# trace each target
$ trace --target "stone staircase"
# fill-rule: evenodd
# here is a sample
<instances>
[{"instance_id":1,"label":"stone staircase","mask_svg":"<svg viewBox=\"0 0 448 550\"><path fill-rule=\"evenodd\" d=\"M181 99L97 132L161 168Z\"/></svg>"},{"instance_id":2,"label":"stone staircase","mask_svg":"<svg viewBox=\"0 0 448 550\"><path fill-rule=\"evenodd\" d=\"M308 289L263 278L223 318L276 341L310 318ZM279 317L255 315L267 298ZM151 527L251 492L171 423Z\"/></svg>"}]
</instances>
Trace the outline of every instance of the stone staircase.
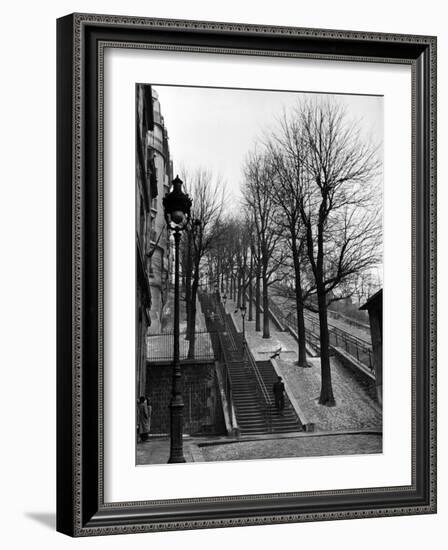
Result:
<instances>
[{"instance_id":1,"label":"stone staircase","mask_svg":"<svg viewBox=\"0 0 448 550\"><path fill-rule=\"evenodd\" d=\"M241 435L264 434L269 432L269 428L266 417L268 412L261 402L257 390L255 378L251 374L247 366L244 361L242 351L242 335L236 331L232 321L231 316L218 308L219 320L217 324L218 328L221 332L221 340L223 345L226 349L227 365L232 387L232 398L237 422Z\"/></svg>"},{"instance_id":2,"label":"stone staircase","mask_svg":"<svg viewBox=\"0 0 448 550\"><path fill-rule=\"evenodd\" d=\"M303 426L294 409L285 391L285 405L283 411L278 411L274 405L274 400L272 396L271 418L272 430L273 433L283 433L297 431L303 431ZM277 375L273 366L270 360L264 361L257 361L257 366L266 387L271 393L273 386L277 379Z\"/></svg>"},{"instance_id":3,"label":"stone staircase","mask_svg":"<svg viewBox=\"0 0 448 550\"><path fill-rule=\"evenodd\" d=\"M269 433L269 427L267 417L268 412L261 401L256 388L256 382L249 372L243 361L236 361L228 364L229 373L231 378L233 402L235 409L236 416L241 435L258 434L264 434Z\"/></svg>"},{"instance_id":4,"label":"stone staircase","mask_svg":"<svg viewBox=\"0 0 448 550\"><path fill-rule=\"evenodd\" d=\"M285 395L285 407L282 413L275 409L272 387L276 379L275 371L270 361L262 361L255 363L266 389L268 401L267 405L260 389L260 384L252 367L243 352L243 343L242 334L237 331L230 314L226 313L221 304L213 303L208 296L203 296L202 301L205 309L214 311L213 321L208 319L208 326L220 332L222 345L225 349L226 363L231 383L232 393L232 399L238 426L242 436L259 435L273 433L283 433L301 431L302 426L286 394Z\"/></svg>"},{"instance_id":5,"label":"stone staircase","mask_svg":"<svg viewBox=\"0 0 448 550\"><path fill-rule=\"evenodd\" d=\"M277 376L271 361L258 361L256 365L267 390L269 398L269 404L268 408L257 390L257 380L249 366L243 360L241 351L242 345L242 334L237 332L231 317L228 313L226 325L228 332L224 336L229 339L228 343L229 347L234 346L233 350L228 352L232 361L228 366L232 385L232 392L238 425L242 435L251 434L284 433L299 431L303 430L302 425L295 412L286 393L285 396L285 406L282 412L278 411L275 407L273 392L272 388Z\"/></svg>"}]
</instances>

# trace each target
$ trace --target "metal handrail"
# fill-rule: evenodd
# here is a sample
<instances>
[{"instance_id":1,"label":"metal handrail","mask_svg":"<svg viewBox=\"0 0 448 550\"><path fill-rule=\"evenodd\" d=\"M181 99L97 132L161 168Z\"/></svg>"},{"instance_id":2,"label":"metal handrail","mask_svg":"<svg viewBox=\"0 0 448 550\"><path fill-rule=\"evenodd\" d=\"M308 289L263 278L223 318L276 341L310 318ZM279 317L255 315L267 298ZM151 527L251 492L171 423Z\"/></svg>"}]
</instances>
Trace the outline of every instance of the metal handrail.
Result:
<instances>
[{"instance_id":1,"label":"metal handrail","mask_svg":"<svg viewBox=\"0 0 448 550\"><path fill-rule=\"evenodd\" d=\"M329 321L328 324L331 331L345 337L350 340L364 346L369 347L371 343L359 337L350 334L336 326ZM308 320L314 324L318 323L317 319L313 317L313 315L305 311L304 315Z\"/></svg>"},{"instance_id":2,"label":"metal handrail","mask_svg":"<svg viewBox=\"0 0 448 550\"><path fill-rule=\"evenodd\" d=\"M230 361L226 348L222 340L222 336L220 332L219 331L215 334L217 334L219 347L219 351L220 355L218 355L218 358L222 358L227 365Z\"/></svg>"},{"instance_id":3,"label":"metal handrail","mask_svg":"<svg viewBox=\"0 0 448 550\"><path fill-rule=\"evenodd\" d=\"M372 346L367 340L351 335L328 321L329 330L330 346L340 348L342 344L348 354L355 358L361 363L366 366L372 371L374 370L373 361L373 351ZM278 317L279 321L292 328L297 332L298 329L296 317L291 313L286 316L284 314L276 304L271 301L269 307L276 316ZM319 323L309 312L304 312L305 319L312 325L312 329L307 331L313 340L313 344L319 346L320 342L319 333L320 333ZM319 328L319 331L315 331L316 327Z\"/></svg>"},{"instance_id":4,"label":"metal handrail","mask_svg":"<svg viewBox=\"0 0 448 550\"><path fill-rule=\"evenodd\" d=\"M234 406L232 383L228 365L229 365L230 359L228 355L226 347L223 342L222 336L220 330L216 333L218 341L218 351L216 364L218 369L221 374L221 378L225 380L225 395L229 406L230 420L232 429L239 430Z\"/></svg>"},{"instance_id":5,"label":"metal handrail","mask_svg":"<svg viewBox=\"0 0 448 550\"><path fill-rule=\"evenodd\" d=\"M225 327L230 339L231 339L232 343L233 350L236 351L240 348L242 351L243 344L242 337L242 333L239 333L237 330L230 314L226 314L225 321Z\"/></svg>"},{"instance_id":6,"label":"metal handrail","mask_svg":"<svg viewBox=\"0 0 448 550\"><path fill-rule=\"evenodd\" d=\"M243 356L246 360L247 357L247 362L252 370L254 375L257 382L257 386L260 395L265 404L265 412L267 425L270 432L272 431L272 404L270 396L260 372L256 363L250 351L247 346L244 346L243 352Z\"/></svg>"},{"instance_id":7,"label":"metal handrail","mask_svg":"<svg viewBox=\"0 0 448 550\"><path fill-rule=\"evenodd\" d=\"M338 311L333 310L329 308L328 311L329 316L333 317L336 319L340 318L345 322L349 324L359 328L361 330L370 330L370 328L369 324L358 320L348 316Z\"/></svg>"},{"instance_id":8,"label":"metal handrail","mask_svg":"<svg viewBox=\"0 0 448 550\"><path fill-rule=\"evenodd\" d=\"M227 314L224 307L222 303L216 300L215 296L211 295L206 295L205 300L206 303L209 308L212 309L217 316L224 327L231 341L232 351L236 351L238 350L236 339L237 335L233 323L228 323L229 314Z\"/></svg>"},{"instance_id":9,"label":"metal handrail","mask_svg":"<svg viewBox=\"0 0 448 550\"><path fill-rule=\"evenodd\" d=\"M342 345L348 354L355 358L361 363L373 371L372 346L364 340L349 334L333 325L330 325L329 335L331 347L341 348ZM312 326L312 331L315 331L315 327L319 327L318 321L308 314L304 314L306 319Z\"/></svg>"},{"instance_id":10,"label":"metal handrail","mask_svg":"<svg viewBox=\"0 0 448 550\"><path fill-rule=\"evenodd\" d=\"M226 347L223 342L223 338L220 330L217 330L216 321L207 320L207 326L213 327L212 338L212 343L215 353L216 367L220 374L221 380L224 380L224 392L229 408L231 429L238 430L238 426L234 409L232 384L228 366L230 359L228 355ZM216 305L209 295L200 292L199 297L203 309L216 310Z\"/></svg>"},{"instance_id":11,"label":"metal handrail","mask_svg":"<svg viewBox=\"0 0 448 550\"><path fill-rule=\"evenodd\" d=\"M272 300L269 300L269 310L277 317L279 321L283 323L285 319L284 313L281 310Z\"/></svg>"},{"instance_id":12,"label":"metal handrail","mask_svg":"<svg viewBox=\"0 0 448 550\"><path fill-rule=\"evenodd\" d=\"M261 374L251 353L243 340L242 347L243 362L248 364L252 371L254 376L256 389L265 405L264 407L267 426L269 431L272 432L272 405L270 397ZM218 312L218 317L221 323L224 316L224 326L230 339L237 350L235 338L243 336L237 331L235 326L229 315L225 313L221 303L216 301L215 296L203 296L202 298L207 306L213 308L215 312ZM226 375L229 379L229 386L231 389L231 381L227 366L230 361L227 351L226 346L223 345L222 336L218 329L217 334L219 346L219 355L223 360L226 365Z\"/></svg>"}]
</instances>

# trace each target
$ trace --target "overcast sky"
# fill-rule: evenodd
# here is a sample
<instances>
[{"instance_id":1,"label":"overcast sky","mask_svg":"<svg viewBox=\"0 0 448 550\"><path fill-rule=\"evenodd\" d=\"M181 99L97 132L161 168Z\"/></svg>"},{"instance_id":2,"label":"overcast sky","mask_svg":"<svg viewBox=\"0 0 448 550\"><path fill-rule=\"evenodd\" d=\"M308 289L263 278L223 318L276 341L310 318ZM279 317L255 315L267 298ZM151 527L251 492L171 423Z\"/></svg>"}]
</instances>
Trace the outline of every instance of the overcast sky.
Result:
<instances>
[{"instance_id":1,"label":"overcast sky","mask_svg":"<svg viewBox=\"0 0 448 550\"><path fill-rule=\"evenodd\" d=\"M184 166L189 172L199 168L210 169L213 173L218 174L226 181L227 188L234 200L240 199L239 188L242 177L241 169L246 155L258 138L262 137L268 128L275 126L275 122L282 113L283 109L290 110L301 97L320 95L293 92L223 89L153 85L159 96L161 110L169 136L170 149L174 167L174 175L181 173ZM383 98L375 96L338 95L331 96L347 106L349 115L360 121L363 132L377 144L382 145L383 139Z\"/></svg>"}]
</instances>

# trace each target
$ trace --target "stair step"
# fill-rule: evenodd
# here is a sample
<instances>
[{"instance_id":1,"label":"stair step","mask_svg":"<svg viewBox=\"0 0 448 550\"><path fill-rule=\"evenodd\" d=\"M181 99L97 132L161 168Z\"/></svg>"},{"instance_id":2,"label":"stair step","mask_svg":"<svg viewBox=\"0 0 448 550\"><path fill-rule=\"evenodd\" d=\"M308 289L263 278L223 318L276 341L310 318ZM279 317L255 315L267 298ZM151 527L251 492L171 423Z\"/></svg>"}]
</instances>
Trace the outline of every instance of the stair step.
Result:
<instances>
[{"instance_id":1,"label":"stair step","mask_svg":"<svg viewBox=\"0 0 448 550\"><path fill-rule=\"evenodd\" d=\"M241 402L255 403L259 403L259 401L257 397L253 394L248 393L250 394L234 392L233 393L234 400L237 400Z\"/></svg>"},{"instance_id":2,"label":"stair step","mask_svg":"<svg viewBox=\"0 0 448 550\"><path fill-rule=\"evenodd\" d=\"M241 401L246 400L249 402L253 402L260 403L260 401L257 395L253 392L233 392L234 397L238 397Z\"/></svg>"},{"instance_id":3,"label":"stair step","mask_svg":"<svg viewBox=\"0 0 448 550\"><path fill-rule=\"evenodd\" d=\"M267 429L267 426L266 422L239 422L238 424L241 429L253 428L256 429Z\"/></svg>"},{"instance_id":4,"label":"stair step","mask_svg":"<svg viewBox=\"0 0 448 550\"><path fill-rule=\"evenodd\" d=\"M242 350L241 346L242 340L241 334L236 330L228 315L226 319L230 322L225 326L222 318L218 325L223 333L223 343L226 349L228 356L231 362L227 364L227 368L232 386L232 392L237 420L242 434L254 435L259 434L292 432L301 430L302 426L290 404L289 399L285 395L285 403L286 407L282 414L274 408L274 400L271 394L272 416L268 426L265 415L265 403L263 403L257 390L257 384L254 374L247 367L242 357ZM272 392L272 385L276 382L277 375L270 360L257 362L257 366L268 392Z\"/></svg>"},{"instance_id":5,"label":"stair step","mask_svg":"<svg viewBox=\"0 0 448 550\"><path fill-rule=\"evenodd\" d=\"M234 394L234 402L243 405L252 406L250 407L256 406L260 406L259 400L256 398L252 396L235 396Z\"/></svg>"}]
</instances>

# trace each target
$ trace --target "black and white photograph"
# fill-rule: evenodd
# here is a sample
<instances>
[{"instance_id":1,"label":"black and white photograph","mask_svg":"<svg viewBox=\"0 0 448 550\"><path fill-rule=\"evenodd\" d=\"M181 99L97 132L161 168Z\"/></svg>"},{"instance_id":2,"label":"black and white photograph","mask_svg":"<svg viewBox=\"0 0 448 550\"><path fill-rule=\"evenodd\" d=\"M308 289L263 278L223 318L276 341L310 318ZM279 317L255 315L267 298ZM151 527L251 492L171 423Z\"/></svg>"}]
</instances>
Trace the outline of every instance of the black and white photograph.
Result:
<instances>
[{"instance_id":1,"label":"black and white photograph","mask_svg":"<svg viewBox=\"0 0 448 550\"><path fill-rule=\"evenodd\" d=\"M2 161L2 368L2 546L7 550L64 550L143 550L276 550L280 545L316 550L386 550L396 541L406 550L443 547L448 521L448 434L442 418L447 418L448 352L443 342L448 304L448 260L442 236L448 235L448 184L448 164L443 161L448 145L448 63L445 3L433 0L418 4L378 0L370 6L351 0L252 2L103 0L39 2L6 3L3 30L2 126L5 146Z\"/></svg>"},{"instance_id":2,"label":"black and white photograph","mask_svg":"<svg viewBox=\"0 0 448 550\"><path fill-rule=\"evenodd\" d=\"M135 167L136 293L135 297L136 349L136 465L377 454L383 452L382 369L383 261L383 189L384 97L376 95L181 86L147 82L135 86Z\"/></svg>"}]
</instances>

